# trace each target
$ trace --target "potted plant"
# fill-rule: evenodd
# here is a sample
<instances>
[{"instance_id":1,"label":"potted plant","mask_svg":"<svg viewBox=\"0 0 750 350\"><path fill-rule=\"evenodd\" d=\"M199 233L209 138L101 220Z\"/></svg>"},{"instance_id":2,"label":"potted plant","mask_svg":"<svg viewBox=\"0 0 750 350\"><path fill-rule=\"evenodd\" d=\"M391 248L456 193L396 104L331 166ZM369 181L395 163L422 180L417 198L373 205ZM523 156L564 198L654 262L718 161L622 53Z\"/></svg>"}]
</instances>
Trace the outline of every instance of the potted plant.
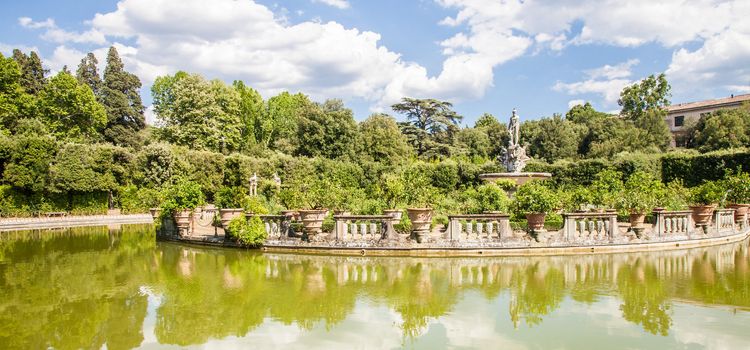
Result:
<instances>
[{"instance_id":1,"label":"potted plant","mask_svg":"<svg viewBox=\"0 0 750 350\"><path fill-rule=\"evenodd\" d=\"M750 207L750 174L738 171L736 174L728 174L724 181L724 186L726 190L726 198L731 204L727 205L727 208L735 209L734 215L735 222L740 222L745 219L746 216Z\"/></svg>"},{"instance_id":2,"label":"potted plant","mask_svg":"<svg viewBox=\"0 0 750 350\"><path fill-rule=\"evenodd\" d=\"M617 209L629 212L630 223L631 228L636 234L640 238L646 213L657 206L663 190L663 186L661 182L648 173L641 171L635 171L627 180L624 185L623 190L617 201Z\"/></svg>"},{"instance_id":3,"label":"potted plant","mask_svg":"<svg viewBox=\"0 0 750 350\"><path fill-rule=\"evenodd\" d=\"M244 205L248 197L243 187L232 187L226 186L219 189L215 195L215 203L219 210L219 215L222 227L226 229L230 221L234 218L244 215Z\"/></svg>"},{"instance_id":4,"label":"potted plant","mask_svg":"<svg viewBox=\"0 0 750 350\"><path fill-rule=\"evenodd\" d=\"M691 203L690 210L692 210L692 218L696 225L704 227L704 231L707 230L707 226L710 222L714 211L723 196L723 190L718 183L709 181L691 189L690 194L690 201Z\"/></svg>"},{"instance_id":5,"label":"potted plant","mask_svg":"<svg viewBox=\"0 0 750 350\"><path fill-rule=\"evenodd\" d=\"M173 215L175 223L180 233L189 231L191 223L191 217L194 209L204 202L204 198L200 185L194 182L186 181L181 181L167 188L165 196L165 200L162 205L162 215Z\"/></svg>"},{"instance_id":6,"label":"potted plant","mask_svg":"<svg viewBox=\"0 0 750 350\"><path fill-rule=\"evenodd\" d=\"M326 207L331 205L333 201L330 182L322 179L316 179L301 187L302 209L298 210L302 223L304 232L307 240L314 240L322 231L322 225L328 211Z\"/></svg>"},{"instance_id":7,"label":"potted plant","mask_svg":"<svg viewBox=\"0 0 750 350\"><path fill-rule=\"evenodd\" d=\"M403 204L405 199L406 189L404 183L398 176L392 175L385 175L382 179L382 185L383 197L389 209L384 210L384 214L393 218L394 223L400 222L403 214L403 212L400 208Z\"/></svg>"},{"instance_id":8,"label":"potted plant","mask_svg":"<svg viewBox=\"0 0 750 350\"><path fill-rule=\"evenodd\" d=\"M597 174L596 180L592 184L590 188L591 196L591 203L601 212L615 207L618 199L621 195L623 190L622 175L620 172L613 170L604 170Z\"/></svg>"},{"instance_id":9,"label":"potted plant","mask_svg":"<svg viewBox=\"0 0 750 350\"><path fill-rule=\"evenodd\" d=\"M431 204L434 194L430 186L413 186L407 193L406 197L410 206L407 209L407 214L411 224L412 236L418 243L422 243L429 235L432 224L433 209L431 208Z\"/></svg>"},{"instance_id":10,"label":"potted plant","mask_svg":"<svg viewBox=\"0 0 750 350\"><path fill-rule=\"evenodd\" d=\"M533 232L544 231L545 216L558 206L558 200L556 194L540 182L528 182L519 187L515 195L515 200L513 204L515 210L518 215L525 215L529 229Z\"/></svg>"}]
</instances>

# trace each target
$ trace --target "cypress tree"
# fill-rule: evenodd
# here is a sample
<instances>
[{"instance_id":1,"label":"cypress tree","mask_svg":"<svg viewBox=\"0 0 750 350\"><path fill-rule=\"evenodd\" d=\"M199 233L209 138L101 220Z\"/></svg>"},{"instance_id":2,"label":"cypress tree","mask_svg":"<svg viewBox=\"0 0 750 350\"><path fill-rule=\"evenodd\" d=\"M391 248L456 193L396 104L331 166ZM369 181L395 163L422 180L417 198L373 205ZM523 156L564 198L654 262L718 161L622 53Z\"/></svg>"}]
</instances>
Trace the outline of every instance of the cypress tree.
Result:
<instances>
[{"instance_id":1,"label":"cypress tree","mask_svg":"<svg viewBox=\"0 0 750 350\"><path fill-rule=\"evenodd\" d=\"M28 56L17 49L13 49L13 57L16 61L21 69L22 74L21 79L21 85L23 86L27 93L36 94L42 90L46 83L45 75L50 71L43 68L41 60L37 53L33 51Z\"/></svg>"},{"instance_id":2,"label":"cypress tree","mask_svg":"<svg viewBox=\"0 0 750 350\"><path fill-rule=\"evenodd\" d=\"M108 122L104 132L106 140L119 145L134 145L137 141L136 132L145 127L144 107L139 92L141 85L140 78L124 70L124 66L115 47L110 47L106 61L107 65L103 75L103 83L101 87L101 100L106 110Z\"/></svg>"},{"instance_id":3,"label":"cypress tree","mask_svg":"<svg viewBox=\"0 0 750 350\"><path fill-rule=\"evenodd\" d=\"M100 95L101 86L102 82L97 69L98 60L93 53L89 52L81 61L76 72L76 77L79 83L88 85L98 98Z\"/></svg>"}]
</instances>

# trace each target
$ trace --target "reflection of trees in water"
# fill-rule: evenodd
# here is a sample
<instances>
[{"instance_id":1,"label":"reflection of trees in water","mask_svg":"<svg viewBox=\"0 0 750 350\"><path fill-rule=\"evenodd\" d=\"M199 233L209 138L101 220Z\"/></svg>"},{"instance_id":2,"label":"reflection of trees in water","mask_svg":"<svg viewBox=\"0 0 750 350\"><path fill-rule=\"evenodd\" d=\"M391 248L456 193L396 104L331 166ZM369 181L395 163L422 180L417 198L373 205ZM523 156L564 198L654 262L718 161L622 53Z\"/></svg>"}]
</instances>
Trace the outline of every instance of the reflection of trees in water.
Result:
<instances>
[{"instance_id":1,"label":"reflection of trees in water","mask_svg":"<svg viewBox=\"0 0 750 350\"><path fill-rule=\"evenodd\" d=\"M161 301L156 311L156 340L181 346L204 343L209 339L245 335L270 319L308 331L320 325L330 330L351 315L359 299L386 306L400 314L400 327L406 339L424 334L431 321L452 312L465 293L474 292L491 301L508 291L510 319L517 328L522 322L533 327L557 309L566 297L581 303L595 303L599 295L618 295L623 318L655 334L667 334L671 325L671 305L674 298L697 303L721 304L750 309L750 273L747 243L700 249L636 254L588 255L567 257L439 258L334 257L263 254L252 251L192 248L174 244L155 244L149 228L127 234L92 229L49 235L0 237L0 286L6 295L0 302L0 343L9 348L72 348L89 347L130 348L143 342L141 331L149 300L139 290L146 285Z\"/></svg>"},{"instance_id":2,"label":"reflection of trees in water","mask_svg":"<svg viewBox=\"0 0 750 350\"><path fill-rule=\"evenodd\" d=\"M124 232L108 231L106 227L84 227L55 231L2 233L0 241L0 288L4 293L0 301L0 342L4 349L27 348L101 348L105 346L111 349L130 348L140 345L143 340L142 327L147 308L147 298L138 291L149 271L148 253L156 246L151 226L127 225Z\"/></svg>"}]
</instances>

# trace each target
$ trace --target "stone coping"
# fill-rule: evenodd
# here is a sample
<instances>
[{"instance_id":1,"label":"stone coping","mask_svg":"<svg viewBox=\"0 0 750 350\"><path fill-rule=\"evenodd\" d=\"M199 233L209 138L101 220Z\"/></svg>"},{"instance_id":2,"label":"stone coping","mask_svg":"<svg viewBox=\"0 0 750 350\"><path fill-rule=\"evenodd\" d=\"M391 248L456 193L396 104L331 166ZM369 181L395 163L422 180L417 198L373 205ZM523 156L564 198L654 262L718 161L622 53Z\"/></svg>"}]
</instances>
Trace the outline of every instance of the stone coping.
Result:
<instances>
[{"instance_id":1,"label":"stone coping","mask_svg":"<svg viewBox=\"0 0 750 350\"><path fill-rule=\"evenodd\" d=\"M153 217L149 214L118 214L116 215L96 215L76 216L54 217L16 218L6 218L0 219L0 231L5 231L28 230L39 229L60 228L78 226L99 226L113 224L122 224L153 223Z\"/></svg>"}]
</instances>

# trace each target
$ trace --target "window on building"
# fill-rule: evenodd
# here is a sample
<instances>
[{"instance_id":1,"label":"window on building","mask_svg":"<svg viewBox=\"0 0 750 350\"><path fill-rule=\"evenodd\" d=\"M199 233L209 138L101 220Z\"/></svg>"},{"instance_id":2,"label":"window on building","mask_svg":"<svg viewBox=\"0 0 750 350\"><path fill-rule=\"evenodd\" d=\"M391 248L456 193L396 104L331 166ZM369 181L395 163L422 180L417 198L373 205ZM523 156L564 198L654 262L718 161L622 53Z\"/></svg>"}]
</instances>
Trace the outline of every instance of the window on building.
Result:
<instances>
[{"instance_id":1,"label":"window on building","mask_svg":"<svg viewBox=\"0 0 750 350\"><path fill-rule=\"evenodd\" d=\"M684 125L684 116L676 116L674 119L674 126L676 127L680 127Z\"/></svg>"}]
</instances>

